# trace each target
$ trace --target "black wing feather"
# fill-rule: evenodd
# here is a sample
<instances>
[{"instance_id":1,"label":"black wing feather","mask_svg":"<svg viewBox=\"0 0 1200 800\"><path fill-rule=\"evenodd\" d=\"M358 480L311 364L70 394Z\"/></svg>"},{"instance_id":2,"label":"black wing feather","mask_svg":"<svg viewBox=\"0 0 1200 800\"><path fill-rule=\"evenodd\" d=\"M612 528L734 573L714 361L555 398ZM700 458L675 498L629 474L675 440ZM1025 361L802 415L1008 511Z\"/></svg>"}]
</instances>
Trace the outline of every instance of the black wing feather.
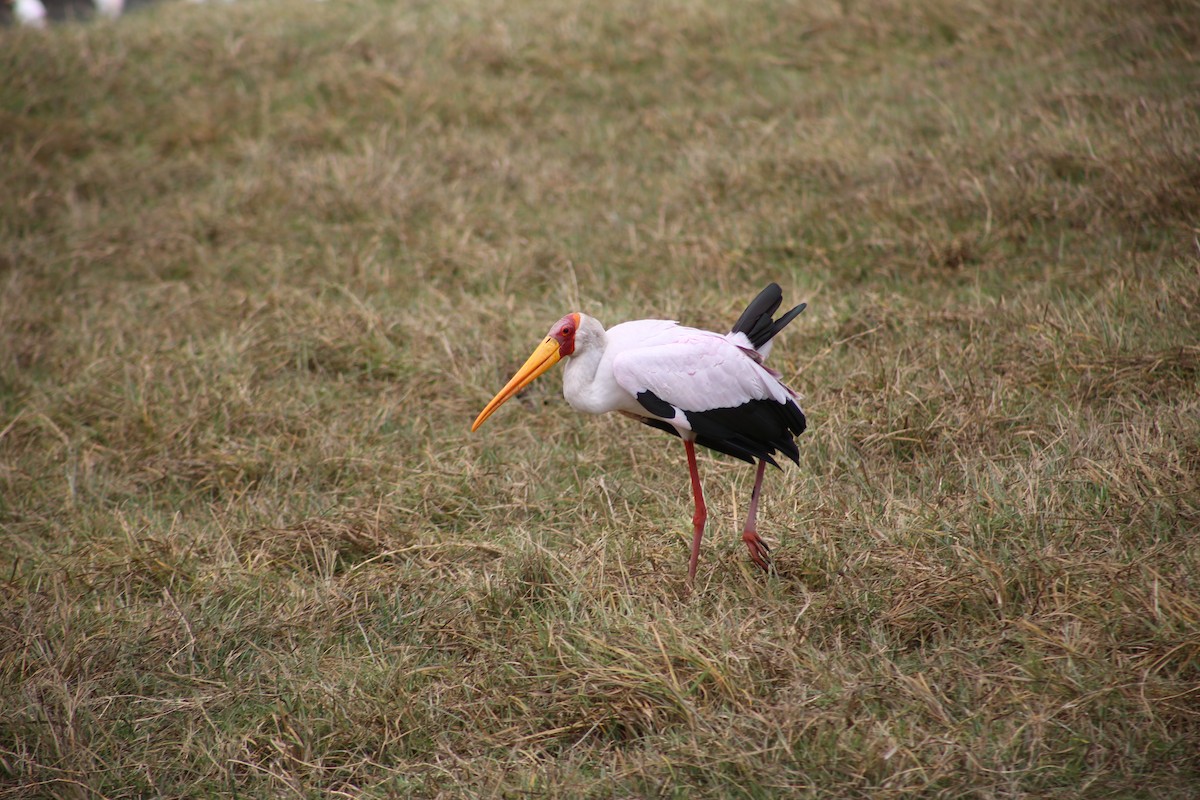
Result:
<instances>
[{"instance_id":1,"label":"black wing feather","mask_svg":"<svg viewBox=\"0 0 1200 800\"><path fill-rule=\"evenodd\" d=\"M794 439L806 429L806 419L798 405L790 399L784 405L769 399L753 400L733 408L718 408L700 412L683 410L699 445L752 463L758 458L778 467L774 454L781 453L798 464L799 451ZM677 409L647 389L636 396L640 404L655 417L668 418L675 416ZM653 418L642 418L645 424L678 435L678 431L669 423Z\"/></svg>"}]
</instances>

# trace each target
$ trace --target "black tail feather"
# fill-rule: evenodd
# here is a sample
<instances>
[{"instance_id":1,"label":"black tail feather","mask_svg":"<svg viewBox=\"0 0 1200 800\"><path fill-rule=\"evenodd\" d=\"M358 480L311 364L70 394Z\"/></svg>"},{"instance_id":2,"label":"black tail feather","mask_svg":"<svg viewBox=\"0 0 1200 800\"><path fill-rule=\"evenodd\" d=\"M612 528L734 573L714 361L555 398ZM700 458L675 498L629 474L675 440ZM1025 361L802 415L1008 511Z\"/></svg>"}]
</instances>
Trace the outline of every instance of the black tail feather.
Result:
<instances>
[{"instance_id":1,"label":"black tail feather","mask_svg":"<svg viewBox=\"0 0 1200 800\"><path fill-rule=\"evenodd\" d=\"M777 320L773 320L773 315L782 303L782 291L778 283L771 283L761 291L757 297L750 303L731 329L732 333L744 332L754 348L758 349L768 342L806 308L806 304L802 303L789 311Z\"/></svg>"},{"instance_id":2,"label":"black tail feather","mask_svg":"<svg viewBox=\"0 0 1200 800\"><path fill-rule=\"evenodd\" d=\"M761 343L754 343L756 348L769 341L782 330L801 313L806 309L807 303L802 303L793 308L773 323L768 330L763 338Z\"/></svg>"}]
</instances>

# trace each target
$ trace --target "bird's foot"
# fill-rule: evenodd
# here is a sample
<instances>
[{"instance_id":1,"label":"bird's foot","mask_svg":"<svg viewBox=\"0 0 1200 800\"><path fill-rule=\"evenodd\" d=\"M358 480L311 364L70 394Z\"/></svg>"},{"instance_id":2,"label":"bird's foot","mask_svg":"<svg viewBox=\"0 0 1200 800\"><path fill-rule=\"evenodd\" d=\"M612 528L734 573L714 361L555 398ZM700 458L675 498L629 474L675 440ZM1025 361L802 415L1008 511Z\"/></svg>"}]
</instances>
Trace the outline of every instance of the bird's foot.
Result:
<instances>
[{"instance_id":1,"label":"bird's foot","mask_svg":"<svg viewBox=\"0 0 1200 800\"><path fill-rule=\"evenodd\" d=\"M751 559L758 567L765 571L770 571L772 566L772 561L769 548L765 541L754 530L747 530L743 532L743 541L746 545Z\"/></svg>"}]
</instances>

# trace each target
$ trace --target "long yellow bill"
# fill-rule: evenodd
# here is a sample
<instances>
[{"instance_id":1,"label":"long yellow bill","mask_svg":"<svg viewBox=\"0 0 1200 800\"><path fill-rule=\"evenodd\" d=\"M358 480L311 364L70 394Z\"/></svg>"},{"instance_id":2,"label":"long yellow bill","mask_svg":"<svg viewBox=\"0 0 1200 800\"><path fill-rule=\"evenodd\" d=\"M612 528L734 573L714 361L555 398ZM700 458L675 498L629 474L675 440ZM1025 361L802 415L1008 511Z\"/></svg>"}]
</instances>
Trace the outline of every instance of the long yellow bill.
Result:
<instances>
[{"instance_id":1,"label":"long yellow bill","mask_svg":"<svg viewBox=\"0 0 1200 800\"><path fill-rule=\"evenodd\" d=\"M548 336L535 350L525 363L494 398L488 404L475 420L471 428L472 432L478 429L489 416L502 404L554 365L560 360L560 343L553 338Z\"/></svg>"}]
</instances>

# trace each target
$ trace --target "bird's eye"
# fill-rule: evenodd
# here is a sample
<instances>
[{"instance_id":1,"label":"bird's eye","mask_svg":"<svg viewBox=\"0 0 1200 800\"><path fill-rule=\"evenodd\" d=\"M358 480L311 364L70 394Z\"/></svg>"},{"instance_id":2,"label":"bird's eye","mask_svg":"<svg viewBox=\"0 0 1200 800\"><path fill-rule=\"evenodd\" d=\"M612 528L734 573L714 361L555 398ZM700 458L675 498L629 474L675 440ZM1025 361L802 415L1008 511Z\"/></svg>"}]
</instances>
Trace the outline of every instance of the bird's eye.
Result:
<instances>
[{"instance_id":1,"label":"bird's eye","mask_svg":"<svg viewBox=\"0 0 1200 800\"><path fill-rule=\"evenodd\" d=\"M563 336L570 336L573 334L573 330L571 326L564 326L561 332Z\"/></svg>"}]
</instances>

